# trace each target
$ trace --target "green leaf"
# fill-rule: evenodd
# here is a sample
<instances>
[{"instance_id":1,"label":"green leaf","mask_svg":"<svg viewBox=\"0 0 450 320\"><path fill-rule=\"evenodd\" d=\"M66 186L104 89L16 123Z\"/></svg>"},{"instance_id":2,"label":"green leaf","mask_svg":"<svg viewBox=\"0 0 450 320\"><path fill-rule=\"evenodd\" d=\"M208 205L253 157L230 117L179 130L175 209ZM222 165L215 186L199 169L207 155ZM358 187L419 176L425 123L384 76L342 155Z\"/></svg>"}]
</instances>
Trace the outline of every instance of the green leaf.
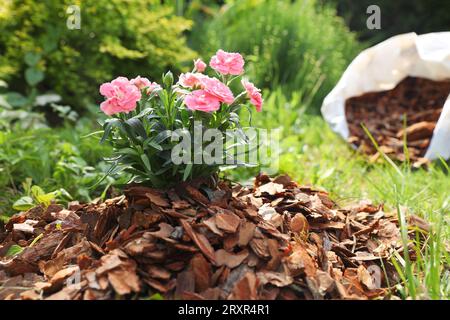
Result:
<instances>
[{"instance_id":1,"label":"green leaf","mask_svg":"<svg viewBox=\"0 0 450 320\"><path fill-rule=\"evenodd\" d=\"M120 149L116 152L117 154L126 155L140 156L140 154L135 149L129 148L122 148Z\"/></svg>"},{"instance_id":2,"label":"green leaf","mask_svg":"<svg viewBox=\"0 0 450 320\"><path fill-rule=\"evenodd\" d=\"M169 166L166 167L164 167L159 170L156 172L155 173L156 176L160 175L165 172L169 170L170 169L172 168Z\"/></svg>"},{"instance_id":3,"label":"green leaf","mask_svg":"<svg viewBox=\"0 0 450 320\"><path fill-rule=\"evenodd\" d=\"M190 163L186 165L186 167L185 171L183 175L183 181L186 181L190 174L192 170L193 166L193 165L194 164Z\"/></svg>"},{"instance_id":4,"label":"green leaf","mask_svg":"<svg viewBox=\"0 0 450 320\"><path fill-rule=\"evenodd\" d=\"M45 193L42 188L36 185L35 185L31 187L31 193L32 197L36 198L37 196L44 195Z\"/></svg>"},{"instance_id":5,"label":"green leaf","mask_svg":"<svg viewBox=\"0 0 450 320\"><path fill-rule=\"evenodd\" d=\"M0 95L0 107L6 109L11 110L12 108L12 107L8 102L5 95Z\"/></svg>"},{"instance_id":6,"label":"green leaf","mask_svg":"<svg viewBox=\"0 0 450 320\"><path fill-rule=\"evenodd\" d=\"M109 137L113 127L116 126L120 124L120 120L118 119L108 119L105 123L103 127L104 127L104 133L100 141L100 143L102 143Z\"/></svg>"},{"instance_id":7,"label":"green leaf","mask_svg":"<svg viewBox=\"0 0 450 320\"><path fill-rule=\"evenodd\" d=\"M146 173L140 170L130 167L131 168L127 168L126 171L131 174L137 176L146 176Z\"/></svg>"},{"instance_id":8,"label":"green leaf","mask_svg":"<svg viewBox=\"0 0 450 320\"><path fill-rule=\"evenodd\" d=\"M31 194L38 204L42 204L46 207L50 205L52 200L56 198L56 192L46 193L40 187L35 185L31 187Z\"/></svg>"},{"instance_id":9,"label":"green leaf","mask_svg":"<svg viewBox=\"0 0 450 320\"><path fill-rule=\"evenodd\" d=\"M31 195L32 179L33 178L27 177L23 183L22 181L22 186L25 193L29 196Z\"/></svg>"},{"instance_id":10,"label":"green leaf","mask_svg":"<svg viewBox=\"0 0 450 320\"><path fill-rule=\"evenodd\" d=\"M172 132L170 130L166 130L161 132L155 137L155 143L159 144L168 138L172 136Z\"/></svg>"},{"instance_id":11,"label":"green leaf","mask_svg":"<svg viewBox=\"0 0 450 320\"><path fill-rule=\"evenodd\" d=\"M119 59L138 59L146 57L146 53L137 50L133 50L126 47L122 45L121 41L116 37L111 36L113 35L108 35L103 38L100 44L100 52L108 54Z\"/></svg>"},{"instance_id":12,"label":"green leaf","mask_svg":"<svg viewBox=\"0 0 450 320\"><path fill-rule=\"evenodd\" d=\"M184 127L188 127L190 122L190 112L186 109L181 109L180 114L181 115L182 123Z\"/></svg>"},{"instance_id":13,"label":"green leaf","mask_svg":"<svg viewBox=\"0 0 450 320\"><path fill-rule=\"evenodd\" d=\"M56 49L58 44L58 38L57 31L55 31L49 28L51 30L47 30L47 32L43 38L42 41L44 53L49 53Z\"/></svg>"},{"instance_id":14,"label":"green leaf","mask_svg":"<svg viewBox=\"0 0 450 320\"><path fill-rule=\"evenodd\" d=\"M160 116L159 116L155 114L150 114L146 116L146 119L149 121L151 121L155 119L160 119Z\"/></svg>"},{"instance_id":15,"label":"green leaf","mask_svg":"<svg viewBox=\"0 0 450 320\"><path fill-rule=\"evenodd\" d=\"M161 295L162 294L156 293L154 294L147 299L151 300L164 300L163 296Z\"/></svg>"},{"instance_id":16,"label":"green leaf","mask_svg":"<svg viewBox=\"0 0 450 320\"><path fill-rule=\"evenodd\" d=\"M37 53L33 52L27 52L24 57L24 60L27 65L31 67L36 66L40 59L41 59L41 55Z\"/></svg>"},{"instance_id":17,"label":"green leaf","mask_svg":"<svg viewBox=\"0 0 450 320\"><path fill-rule=\"evenodd\" d=\"M60 188L58 191L59 194L64 197L70 200L74 199L73 198L71 194L66 190L64 188Z\"/></svg>"},{"instance_id":18,"label":"green leaf","mask_svg":"<svg viewBox=\"0 0 450 320\"><path fill-rule=\"evenodd\" d=\"M153 109L148 107L148 108L143 109L139 114L134 117L136 118L141 118L151 113L152 111L153 113ZM157 115L156 117L158 117Z\"/></svg>"},{"instance_id":19,"label":"green leaf","mask_svg":"<svg viewBox=\"0 0 450 320\"><path fill-rule=\"evenodd\" d=\"M59 94L49 93L45 93L47 94L38 95L36 98L35 105L38 106L44 106L48 104L52 104L61 101L61 96L57 95ZM69 108L70 110L70 107L66 107ZM59 106L57 105L56 105L54 106Z\"/></svg>"},{"instance_id":20,"label":"green leaf","mask_svg":"<svg viewBox=\"0 0 450 320\"><path fill-rule=\"evenodd\" d=\"M18 245L15 244L11 246L6 253L5 256L8 257L14 256L21 253L24 249L24 248Z\"/></svg>"},{"instance_id":21,"label":"green leaf","mask_svg":"<svg viewBox=\"0 0 450 320\"><path fill-rule=\"evenodd\" d=\"M123 122L121 126L119 127L123 133L125 135L130 139L134 142L133 143L139 144L141 142L137 139L137 135L138 136L136 132L127 122Z\"/></svg>"},{"instance_id":22,"label":"green leaf","mask_svg":"<svg viewBox=\"0 0 450 320\"><path fill-rule=\"evenodd\" d=\"M28 99L26 97L19 93L15 92L9 92L4 95L7 102L13 107L23 107L28 103Z\"/></svg>"},{"instance_id":23,"label":"green leaf","mask_svg":"<svg viewBox=\"0 0 450 320\"><path fill-rule=\"evenodd\" d=\"M173 84L174 79L171 71L168 71L163 77L163 82L166 89L170 89Z\"/></svg>"},{"instance_id":24,"label":"green leaf","mask_svg":"<svg viewBox=\"0 0 450 320\"><path fill-rule=\"evenodd\" d=\"M39 240L43 238L44 234L45 233L40 233L29 245L29 247L33 247Z\"/></svg>"},{"instance_id":25,"label":"green leaf","mask_svg":"<svg viewBox=\"0 0 450 320\"><path fill-rule=\"evenodd\" d=\"M163 149L160 145L153 141L149 141L148 144L150 146L156 149L156 150L163 151Z\"/></svg>"},{"instance_id":26,"label":"green leaf","mask_svg":"<svg viewBox=\"0 0 450 320\"><path fill-rule=\"evenodd\" d=\"M25 211L34 207L35 205L32 198L27 196L26 196L17 200L13 205L13 209L20 211Z\"/></svg>"},{"instance_id":27,"label":"green leaf","mask_svg":"<svg viewBox=\"0 0 450 320\"><path fill-rule=\"evenodd\" d=\"M41 71L35 68L27 68L25 72L25 78L27 82L30 86L34 86L36 85L44 79L44 73Z\"/></svg>"},{"instance_id":28,"label":"green leaf","mask_svg":"<svg viewBox=\"0 0 450 320\"><path fill-rule=\"evenodd\" d=\"M150 174L152 172L150 163L149 159L146 154L142 154L141 157L142 162L143 162L146 169Z\"/></svg>"},{"instance_id":29,"label":"green leaf","mask_svg":"<svg viewBox=\"0 0 450 320\"><path fill-rule=\"evenodd\" d=\"M148 137L143 143L144 149L146 146L150 146L156 149L156 150L163 151L163 149L160 144L159 144L156 142L155 141L157 137Z\"/></svg>"},{"instance_id":30,"label":"green leaf","mask_svg":"<svg viewBox=\"0 0 450 320\"><path fill-rule=\"evenodd\" d=\"M89 189L93 189L102 183L106 178L112 174L113 174L114 170L119 167L118 161L115 161L108 169L105 173L95 184L90 187L89 188Z\"/></svg>"},{"instance_id":31,"label":"green leaf","mask_svg":"<svg viewBox=\"0 0 450 320\"><path fill-rule=\"evenodd\" d=\"M56 193L55 192L51 192L46 194L40 195L36 197L36 201L40 204L45 205L43 206L48 207L51 203L56 197Z\"/></svg>"},{"instance_id":32,"label":"green leaf","mask_svg":"<svg viewBox=\"0 0 450 320\"><path fill-rule=\"evenodd\" d=\"M127 119L126 124L129 125L132 129L133 131L144 139L148 138L147 137L147 134L144 127L142 123L139 119L135 118L132 118L128 120Z\"/></svg>"}]
</instances>

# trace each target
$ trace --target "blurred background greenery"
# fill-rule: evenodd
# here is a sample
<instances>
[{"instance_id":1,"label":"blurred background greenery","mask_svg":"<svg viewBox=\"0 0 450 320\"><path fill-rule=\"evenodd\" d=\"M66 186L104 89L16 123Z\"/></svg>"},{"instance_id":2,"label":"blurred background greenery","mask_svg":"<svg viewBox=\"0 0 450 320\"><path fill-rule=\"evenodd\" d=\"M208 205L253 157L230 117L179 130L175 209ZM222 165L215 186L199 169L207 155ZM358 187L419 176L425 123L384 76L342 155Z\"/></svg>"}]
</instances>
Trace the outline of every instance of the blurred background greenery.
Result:
<instances>
[{"instance_id":1,"label":"blurred background greenery","mask_svg":"<svg viewBox=\"0 0 450 320\"><path fill-rule=\"evenodd\" d=\"M158 81L163 71L170 69L175 73L189 70L195 57L207 59L219 48L244 54L248 77L262 88L266 103L262 112L254 117L254 124L263 128L282 128L279 172L289 173L302 183L309 183L328 189L338 201L348 201L368 197L394 207L399 201L441 226L447 223L450 203L448 169L445 164L433 164L430 169L412 172L406 166L400 179L394 175L398 171L386 165L369 163L332 132L318 114L323 99L336 83L351 60L363 49L396 34L414 31L418 33L449 30L450 24L450 1L368 0L239 0L193 0L187 1L121 0L1 0L0 8L0 217L6 220L13 213L12 204L23 195L25 183L29 177L46 191L65 189L63 201L76 200L85 201L107 196L114 190L110 187L125 183L126 177L108 178L92 189L108 167L102 159L110 153L108 145L100 145L97 138L88 134L99 129L99 85L120 75L131 77L139 75ZM441 251L436 249L428 256L430 263L420 267L426 270L410 281L424 284L429 297L449 296L449 274L441 273ZM377 4L381 10L381 30L368 30L366 26L368 5ZM68 29L66 22L71 13L66 10L71 5L79 5L81 18L80 29ZM238 181L250 181L256 170L234 170L228 177ZM429 241L438 247L442 236L448 239L450 230L441 231ZM404 288L404 296L413 295Z\"/></svg>"},{"instance_id":2,"label":"blurred background greenery","mask_svg":"<svg viewBox=\"0 0 450 320\"><path fill-rule=\"evenodd\" d=\"M0 214L11 214L11 202L20 196L21 183L28 177L45 188L65 188L75 199L88 200L101 194L113 181L107 181L92 190L88 188L105 168L102 158L108 151L108 146L99 146L94 137L79 138L97 129L96 119L102 116L97 109L101 98L97 90L100 84L121 75L129 77L141 75L157 81L163 71L169 69L176 73L188 70L196 57L208 58L219 48L240 52L245 56L247 75L263 90L266 101L265 112L254 119L261 127L281 127L291 149L303 145L300 136L304 114L317 115L323 99L336 83L350 61L365 47L399 32L443 30L449 25L448 1L417 1L413 6L407 1L369 1L380 6L382 13L382 30L368 31L365 25L368 1L322 0L283 1L265 0L221 1L217 0L165 1L148 0L136 1L114 0L4 0L0 6L0 142L0 195ZM81 29L69 29L66 22L72 13L66 10L72 4L80 7ZM255 171L243 172L238 170L233 177L241 181ZM280 162L282 168L288 166L288 160Z\"/></svg>"},{"instance_id":3,"label":"blurred background greenery","mask_svg":"<svg viewBox=\"0 0 450 320\"><path fill-rule=\"evenodd\" d=\"M175 15L173 6L151 0L139 1L107 0L78 1L70 0L51 0L37 1L33 0L15 1L2 1L0 20L0 53L0 78L8 82L11 90L26 92L30 84L25 77L29 64L25 59L27 52L37 55L36 72L41 74L36 87L42 92L53 91L62 96L63 101L81 112L87 103L98 100L98 84L107 81L119 74L133 77L142 72L153 78L158 77L169 68L178 72L195 57L194 52L187 47L184 32L192 26L193 22L181 16ZM65 25L69 15L65 12L70 5L79 5L81 15L81 28L71 30Z\"/></svg>"}]
</instances>

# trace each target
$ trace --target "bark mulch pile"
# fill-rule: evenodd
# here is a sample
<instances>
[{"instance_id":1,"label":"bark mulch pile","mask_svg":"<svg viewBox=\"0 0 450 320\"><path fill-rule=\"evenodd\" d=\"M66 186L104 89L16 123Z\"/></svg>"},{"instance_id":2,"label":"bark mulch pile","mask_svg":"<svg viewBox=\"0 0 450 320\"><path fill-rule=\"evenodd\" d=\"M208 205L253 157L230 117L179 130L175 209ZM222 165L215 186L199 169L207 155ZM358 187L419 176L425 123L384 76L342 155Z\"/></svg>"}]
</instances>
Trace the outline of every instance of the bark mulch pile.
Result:
<instances>
[{"instance_id":1,"label":"bark mulch pile","mask_svg":"<svg viewBox=\"0 0 450 320\"><path fill-rule=\"evenodd\" d=\"M450 80L442 81L434 81L422 78L408 77L403 80L392 90L368 93L358 97L354 97L347 100L345 109L350 133L349 141L365 154L371 155L374 161L380 156L373 144L360 125L365 125L378 143L380 150L395 160L405 161L404 146L404 137L406 133L409 156L411 161L416 167L428 162L423 158L429 145L433 132L446 100L450 93Z\"/></svg>"},{"instance_id":2,"label":"bark mulch pile","mask_svg":"<svg viewBox=\"0 0 450 320\"><path fill-rule=\"evenodd\" d=\"M37 207L13 216L8 223L0 227L0 299L113 299L118 297L141 298L159 294L166 299L366 299L384 297L390 292L386 284L394 285L397 279L389 258L402 249L396 216L383 211L383 207L364 202L345 208L340 208L323 192L307 186L300 186L284 175L274 179L262 174L256 178L254 187L231 186L223 181L217 188L184 184L166 192L139 186L129 186L122 196L100 202L84 204L73 202L66 209L58 205L51 205L47 208ZM409 222L426 231L429 225L416 217ZM15 255L5 256L13 245L22 247L23 251Z\"/></svg>"}]
</instances>

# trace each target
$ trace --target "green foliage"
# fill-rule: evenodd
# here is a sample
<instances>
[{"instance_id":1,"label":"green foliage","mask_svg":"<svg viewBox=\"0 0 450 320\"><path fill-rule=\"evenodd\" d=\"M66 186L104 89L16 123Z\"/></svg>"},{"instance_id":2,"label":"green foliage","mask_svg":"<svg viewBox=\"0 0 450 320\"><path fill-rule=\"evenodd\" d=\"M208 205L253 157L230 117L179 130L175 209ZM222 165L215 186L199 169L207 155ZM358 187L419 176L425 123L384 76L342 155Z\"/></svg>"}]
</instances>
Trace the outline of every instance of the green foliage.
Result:
<instances>
[{"instance_id":1,"label":"green foliage","mask_svg":"<svg viewBox=\"0 0 450 320\"><path fill-rule=\"evenodd\" d=\"M45 190L53 190L62 188L68 192L74 199L82 201L90 201L93 197L104 195L104 191L117 180L110 177L94 189L90 189L103 175L108 166L101 158L111 153L107 146L100 146L94 137L84 138L81 137L92 131L94 124L86 119L78 121L76 128L71 127L56 129L41 128L43 129L19 131L0 131L0 195L0 216L12 214L11 205L23 195L27 195L27 186L22 184L32 178L33 183ZM127 177L123 176L119 179L118 183ZM24 201L25 206L32 201Z\"/></svg>"},{"instance_id":2,"label":"green foliage","mask_svg":"<svg viewBox=\"0 0 450 320\"><path fill-rule=\"evenodd\" d=\"M64 103L75 106L80 110L88 100L98 98L98 85L108 79L114 78L119 73L125 76L135 76L144 71L152 77L159 77L168 68L177 71L182 70L184 61L191 61L194 53L185 46L183 32L191 27L191 22L182 17L173 15L172 6L153 0L134 1L112 0L83 1L79 0L13 0L2 2L0 15L0 78L10 83L11 90L24 93L28 85L45 92L50 89L62 96ZM76 13L66 10L72 5L80 6L81 22L80 29L69 29L66 24L68 19L73 19Z\"/></svg>"},{"instance_id":3,"label":"green foliage","mask_svg":"<svg viewBox=\"0 0 450 320\"><path fill-rule=\"evenodd\" d=\"M26 90L27 94L26 96L18 92L11 91L7 91L8 86L5 81L0 92L0 128L5 129L9 129L16 126L22 129L33 129L47 127L47 120L44 113L46 110L51 111L54 115L58 116L65 122L76 121L79 115L69 106L57 104L61 99L60 95L50 92L41 94L36 85L43 80L43 73L35 68L42 57L40 54L27 53L23 59L28 67L25 71L25 78L27 83Z\"/></svg>"},{"instance_id":4,"label":"green foliage","mask_svg":"<svg viewBox=\"0 0 450 320\"><path fill-rule=\"evenodd\" d=\"M313 108L317 111L317 107L326 94L332 89L347 65L359 49L353 34L349 32L340 18L336 17L334 9L327 6L319 7L314 0L300 1L247 0L243 1L228 1L227 5L210 21L205 23L200 31L196 29L192 34L192 41L196 49L200 51L205 57L219 48L229 51L238 51L246 55L246 71L259 87L267 87L274 88L281 85L288 94L299 90L303 92L303 101L310 101Z\"/></svg>"},{"instance_id":5,"label":"green foliage","mask_svg":"<svg viewBox=\"0 0 450 320\"><path fill-rule=\"evenodd\" d=\"M15 244L11 245L7 252L6 251L5 257L11 257L21 253L21 252L25 249L20 246Z\"/></svg>"},{"instance_id":6,"label":"green foliage","mask_svg":"<svg viewBox=\"0 0 450 320\"><path fill-rule=\"evenodd\" d=\"M46 208L53 202L62 196L71 197L64 189L62 189L47 193L40 187L36 185L31 185L32 181L29 177L23 184L24 191L25 195L16 201L13 205L13 209L20 211L25 211L34 207L40 205Z\"/></svg>"}]
</instances>

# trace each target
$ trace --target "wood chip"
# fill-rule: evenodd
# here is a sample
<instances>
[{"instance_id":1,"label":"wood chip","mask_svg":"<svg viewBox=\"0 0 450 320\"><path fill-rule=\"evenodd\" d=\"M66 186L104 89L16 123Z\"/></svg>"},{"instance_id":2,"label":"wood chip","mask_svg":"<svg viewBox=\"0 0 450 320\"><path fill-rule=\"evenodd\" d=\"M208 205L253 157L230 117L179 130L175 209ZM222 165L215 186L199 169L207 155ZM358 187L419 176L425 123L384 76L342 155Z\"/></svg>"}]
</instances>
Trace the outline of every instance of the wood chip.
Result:
<instances>
[{"instance_id":1,"label":"wood chip","mask_svg":"<svg viewBox=\"0 0 450 320\"><path fill-rule=\"evenodd\" d=\"M195 242L198 247L209 260L215 264L215 255L214 250L206 237L202 234L196 233L188 222L184 220L180 221L184 229L192 240Z\"/></svg>"},{"instance_id":2,"label":"wood chip","mask_svg":"<svg viewBox=\"0 0 450 320\"><path fill-rule=\"evenodd\" d=\"M248 256L248 251L244 249L236 254L230 253L222 249L219 249L215 254L217 265L218 266L222 266L224 265L232 269L240 265Z\"/></svg>"},{"instance_id":3,"label":"wood chip","mask_svg":"<svg viewBox=\"0 0 450 320\"><path fill-rule=\"evenodd\" d=\"M240 222L240 218L236 215L232 213L218 213L215 217L215 222L218 228L221 229L226 232L232 233L236 232Z\"/></svg>"}]
</instances>

